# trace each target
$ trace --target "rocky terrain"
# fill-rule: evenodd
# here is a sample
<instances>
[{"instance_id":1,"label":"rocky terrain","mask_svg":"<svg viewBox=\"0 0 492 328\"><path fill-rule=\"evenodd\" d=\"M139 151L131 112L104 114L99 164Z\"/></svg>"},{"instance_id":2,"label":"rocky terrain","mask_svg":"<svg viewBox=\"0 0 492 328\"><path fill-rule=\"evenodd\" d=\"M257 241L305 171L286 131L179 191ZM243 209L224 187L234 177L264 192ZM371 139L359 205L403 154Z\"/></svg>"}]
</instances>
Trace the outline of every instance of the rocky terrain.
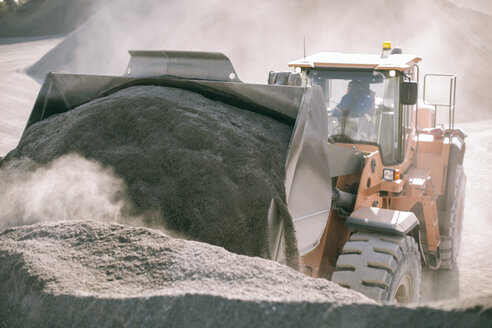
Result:
<instances>
[{"instance_id":1,"label":"rocky terrain","mask_svg":"<svg viewBox=\"0 0 492 328\"><path fill-rule=\"evenodd\" d=\"M66 0L62 1L44 0L30 0L10 14L0 19L0 38L27 37L36 37L65 34L71 32L110 2L112 0Z\"/></svg>"},{"instance_id":2,"label":"rocky terrain","mask_svg":"<svg viewBox=\"0 0 492 328\"><path fill-rule=\"evenodd\" d=\"M280 327L284 326L323 327L380 327L384 326L413 327L445 327L449 326L484 327L492 320L492 298L485 298L459 303L448 303L422 307L401 307L377 305L363 296L323 279L313 279L275 262L233 254L222 248L198 242L176 239L156 230L92 221L58 221L6 229L0 237L0 327L63 327L67 326L88 327L140 326L151 327L215 327L219 326L238 327Z\"/></svg>"},{"instance_id":3,"label":"rocky terrain","mask_svg":"<svg viewBox=\"0 0 492 328\"><path fill-rule=\"evenodd\" d=\"M180 89L151 86L138 86L124 89L108 96L94 100L71 111L52 117L30 127L23 136L18 146L4 158L5 165L16 159L29 158L41 166L72 152L110 168L124 181L130 203L126 212L132 216L143 216L146 226L163 227L183 236L221 246L236 253L269 258L269 235L267 217L271 200L275 199L278 206L285 206L285 164L292 127L260 114L212 100L193 92ZM296 266L297 248L291 217L286 215L284 227L289 242L285 248L292 266ZM50 201L57 202L60 196L54 195Z\"/></svg>"}]
</instances>

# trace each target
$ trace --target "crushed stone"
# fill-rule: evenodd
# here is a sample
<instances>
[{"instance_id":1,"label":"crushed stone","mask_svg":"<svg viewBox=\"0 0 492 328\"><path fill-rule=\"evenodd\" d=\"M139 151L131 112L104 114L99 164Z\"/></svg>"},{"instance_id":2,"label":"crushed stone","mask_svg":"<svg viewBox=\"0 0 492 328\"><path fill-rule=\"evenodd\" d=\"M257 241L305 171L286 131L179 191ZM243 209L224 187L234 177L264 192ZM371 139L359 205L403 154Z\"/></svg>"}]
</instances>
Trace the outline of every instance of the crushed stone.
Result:
<instances>
[{"instance_id":1,"label":"crushed stone","mask_svg":"<svg viewBox=\"0 0 492 328\"><path fill-rule=\"evenodd\" d=\"M341 327L442 327L451 326L486 327L492 320L492 296L470 301L407 307L378 305L364 296L323 279L313 279L276 262L231 253L222 248L199 242L177 239L156 230L95 221L56 221L12 228L0 233L0 326L17 327L34 327L45 326L112 327L116 326L175 327L274 327L293 326L316 327L320 326Z\"/></svg>"},{"instance_id":2,"label":"crushed stone","mask_svg":"<svg viewBox=\"0 0 492 328\"><path fill-rule=\"evenodd\" d=\"M181 89L155 86L138 86L124 89L105 97L94 100L70 111L37 123L27 130L16 149L6 156L5 161L27 157L42 165L67 154L74 153L109 167L126 183L133 215L144 215L146 226L163 227L184 237L224 247L230 251L241 254L269 258L268 210L272 199L282 206L286 206L284 181L285 177L285 164L292 127L260 114L209 99L197 93ZM297 247L291 217L284 217L287 261L294 268L297 264Z\"/></svg>"}]
</instances>

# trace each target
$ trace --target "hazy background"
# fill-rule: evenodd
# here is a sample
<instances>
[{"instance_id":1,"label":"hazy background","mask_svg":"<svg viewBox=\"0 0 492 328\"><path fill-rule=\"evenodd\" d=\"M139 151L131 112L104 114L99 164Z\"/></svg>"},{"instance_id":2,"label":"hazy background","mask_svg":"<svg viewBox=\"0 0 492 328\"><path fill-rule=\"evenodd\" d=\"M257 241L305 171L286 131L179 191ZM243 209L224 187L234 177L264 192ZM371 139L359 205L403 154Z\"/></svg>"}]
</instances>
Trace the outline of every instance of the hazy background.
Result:
<instances>
[{"instance_id":1,"label":"hazy background","mask_svg":"<svg viewBox=\"0 0 492 328\"><path fill-rule=\"evenodd\" d=\"M489 15L492 15L492 2L488 0L449 0L454 4L458 6L458 7L469 8L476 10L481 11Z\"/></svg>"},{"instance_id":2,"label":"hazy background","mask_svg":"<svg viewBox=\"0 0 492 328\"><path fill-rule=\"evenodd\" d=\"M53 0L0 0L0 37L12 37L41 36L61 34L67 33L72 31L112 0L65 0L61 1Z\"/></svg>"},{"instance_id":3,"label":"hazy background","mask_svg":"<svg viewBox=\"0 0 492 328\"><path fill-rule=\"evenodd\" d=\"M222 52L230 57L241 79L247 82L265 83L268 71L287 69L287 62L303 57L303 40L305 36L307 54L323 51L333 51L367 53L380 53L383 40L389 40L402 47L404 52L422 56L421 72L458 73L457 119L461 121L475 120L492 117L489 105L492 101L492 82L488 79L492 72L489 61L492 56L492 31L491 4L485 1L441 0L343 0L268 0L262 1L216 0L201 1L195 0L118 0L98 2L96 7L93 0L77 1L50 0L51 6L57 6L55 11L42 11L42 19L30 9L17 19L30 26L32 36L46 30L46 25L59 25L67 29L65 13L73 15L73 1L78 9L84 2L87 9L79 10L81 19L99 11L73 32L58 46L43 57L28 73L41 80L47 71L56 69L80 73L122 75L129 59L128 49L162 49L216 51Z\"/></svg>"}]
</instances>

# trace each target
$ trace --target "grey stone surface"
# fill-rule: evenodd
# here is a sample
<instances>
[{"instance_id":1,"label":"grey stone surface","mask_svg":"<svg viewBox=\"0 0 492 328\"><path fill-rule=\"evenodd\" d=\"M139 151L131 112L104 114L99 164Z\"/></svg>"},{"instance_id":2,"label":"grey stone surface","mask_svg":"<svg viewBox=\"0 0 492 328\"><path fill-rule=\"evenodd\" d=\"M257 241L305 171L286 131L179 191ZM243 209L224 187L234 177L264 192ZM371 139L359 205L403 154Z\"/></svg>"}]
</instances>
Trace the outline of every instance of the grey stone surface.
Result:
<instances>
[{"instance_id":1,"label":"grey stone surface","mask_svg":"<svg viewBox=\"0 0 492 328\"><path fill-rule=\"evenodd\" d=\"M85 104L69 112L55 116L31 126L24 135L16 149L6 155L5 164L26 157L42 165L68 154L75 153L111 169L126 185L129 202L128 215L143 216L146 226L160 227L191 239L225 247L230 251L241 254L269 258L269 235L267 217L271 200L275 199L279 206L285 206L285 164L292 127L260 114L212 100L193 92L179 89L151 86L141 86L128 88ZM297 262L297 245L290 216L284 218L284 229L286 233L286 252L289 264L295 267Z\"/></svg>"},{"instance_id":2,"label":"grey stone surface","mask_svg":"<svg viewBox=\"0 0 492 328\"><path fill-rule=\"evenodd\" d=\"M198 242L176 239L156 230L92 221L57 221L7 229L0 236L0 327L113 327L117 326L130 327L283 327L288 326L321 327L486 327L492 320L492 298L488 297L462 302L435 304L431 306L409 307L381 306L359 294L322 279L313 279L277 263L259 258L236 255L218 247Z\"/></svg>"}]
</instances>

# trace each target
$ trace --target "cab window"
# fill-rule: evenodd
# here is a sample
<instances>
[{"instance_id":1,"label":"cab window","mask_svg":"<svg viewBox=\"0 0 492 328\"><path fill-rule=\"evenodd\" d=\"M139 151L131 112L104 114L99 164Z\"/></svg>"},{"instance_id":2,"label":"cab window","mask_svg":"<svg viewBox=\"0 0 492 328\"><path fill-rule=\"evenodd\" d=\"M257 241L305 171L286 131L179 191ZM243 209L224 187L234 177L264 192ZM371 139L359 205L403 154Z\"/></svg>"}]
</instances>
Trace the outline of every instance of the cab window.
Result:
<instances>
[{"instance_id":1,"label":"cab window","mask_svg":"<svg viewBox=\"0 0 492 328\"><path fill-rule=\"evenodd\" d=\"M326 103L329 119L328 125L329 129L329 135L335 142L364 143L376 144L380 147L382 159L385 165L395 164L399 162L400 121L399 104L399 85L400 77L394 70L392 75L387 71L355 70L311 69L306 71L306 80L308 85L320 85L325 95Z\"/></svg>"}]
</instances>

